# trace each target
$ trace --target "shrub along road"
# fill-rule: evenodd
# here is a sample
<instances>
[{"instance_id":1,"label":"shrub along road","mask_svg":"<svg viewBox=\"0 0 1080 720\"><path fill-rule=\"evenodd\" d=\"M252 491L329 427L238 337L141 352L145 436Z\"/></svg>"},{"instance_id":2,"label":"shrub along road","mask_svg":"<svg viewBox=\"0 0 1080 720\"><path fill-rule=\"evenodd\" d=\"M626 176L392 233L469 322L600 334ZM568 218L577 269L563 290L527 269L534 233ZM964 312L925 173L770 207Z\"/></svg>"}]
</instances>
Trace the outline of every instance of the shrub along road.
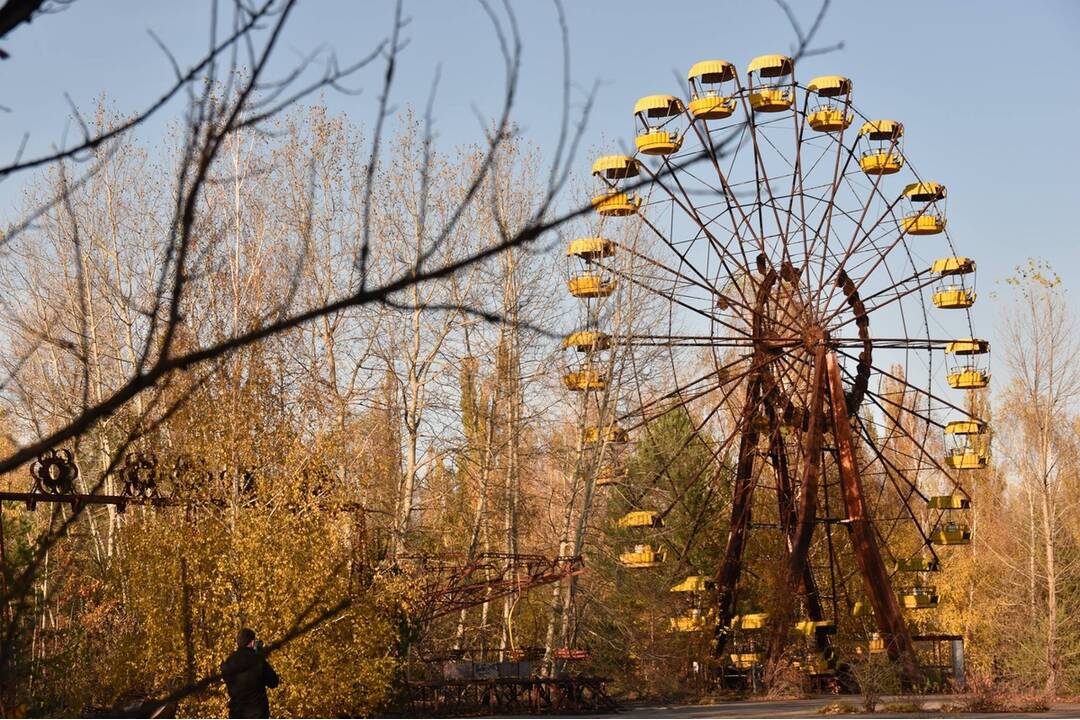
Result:
<instances>
[{"instance_id":1,"label":"shrub along road","mask_svg":"<svg viewBox=\"0 0 1080 720\"><path fill-rule=\"evenodd\" d=\"M836 703L844 703L861 708L862 697L824 695L811 698L790 700L754 700L736 701L704 705L641 705L625 706L621 712L609 717L634 718L712 718L735 717L747 718L832 717L818 713L823 707ZM898 703L916 703L925 709L920 713L900 713L887 711L880 705L875 717L942 717L941 706L959 704L962 700L961 696L938 695L885 697L883 705ZM1040 713L964 713L968 717L1031 717L1080 718L1080 703L1054 703L1048 712ZM864 713L839 715L839 717L858 717ZM956 716L955 712L945 716Z\"/></svg>"}]
</instances>

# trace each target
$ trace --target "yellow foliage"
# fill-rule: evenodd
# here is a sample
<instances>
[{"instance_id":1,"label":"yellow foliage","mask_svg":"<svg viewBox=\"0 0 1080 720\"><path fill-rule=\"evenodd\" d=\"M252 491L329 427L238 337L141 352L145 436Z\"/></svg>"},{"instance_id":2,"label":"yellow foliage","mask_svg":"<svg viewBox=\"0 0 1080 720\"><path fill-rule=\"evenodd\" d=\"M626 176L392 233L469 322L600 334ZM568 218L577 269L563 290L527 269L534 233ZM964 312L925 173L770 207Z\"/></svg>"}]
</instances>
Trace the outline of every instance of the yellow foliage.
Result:
<instances>
[{"instance_id":1,"label":"yellow foliage","mask_svg":"<svg viewBox=\"0 0 1080 720\"><path fill-rule=\"evenodd\" d=\"M112 567L108 581L87 589L93 599L65 635L64 650L50 659L50 689L38 697L49 711L79 714L93 708L115 707L142 697L160 697L218 672L219 665L233 649L236 631L242 626L252 627L267 644L283 643L269 656L283 683L269 694L274 714L292 716L370 715L387 703L398 668L398 650L407 622L404 612L407 590L400 579L377 577L365 588L350 577L346 518L334 514L245 508L235 513L225 512L192 524L181 509L143 515L125 527L121 560ZM179 711L186 716L222 716L227 714L226 695L219 682L182 700Z\"/></svg>"}]
</instances>

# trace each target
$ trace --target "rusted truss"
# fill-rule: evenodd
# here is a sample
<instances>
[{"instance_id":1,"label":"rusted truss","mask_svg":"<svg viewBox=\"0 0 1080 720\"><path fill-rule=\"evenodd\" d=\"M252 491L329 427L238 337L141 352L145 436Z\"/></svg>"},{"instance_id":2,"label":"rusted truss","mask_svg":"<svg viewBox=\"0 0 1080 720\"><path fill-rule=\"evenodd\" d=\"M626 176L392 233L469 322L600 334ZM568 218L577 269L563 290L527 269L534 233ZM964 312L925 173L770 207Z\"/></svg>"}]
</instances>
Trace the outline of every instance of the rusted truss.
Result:
<instances>
[{"instance_id":1,"label":"rusted truss","mask_svg":"<svg viewBox=\"0 0 1080 720\"><path fill-rule=\"evenodd\" d=\"M523 713L541 714L614 710L617 706L605 691L606 678L581 676L560 678L503 678L407 682L405 689L406 696L405 709L409 715L419 716L475 714L480 710L492 715L503 715Z\"/></svg>"},{"instance_id":2,"label":"rusted truss","mask_svg":"<svg viewBox=\"0 0 1080 720\"><path fill-rule=\"evenodd\" d=\"M481 553L471 557L452 554L399 556L397 560L398 569L416 579L420 586L421 604L420 621L430 621L499 598L523 592L533 588L553 583L582 572L584 568L581 556L547 557L542 555L499 553Z\"/></svg>"}]
</instances>

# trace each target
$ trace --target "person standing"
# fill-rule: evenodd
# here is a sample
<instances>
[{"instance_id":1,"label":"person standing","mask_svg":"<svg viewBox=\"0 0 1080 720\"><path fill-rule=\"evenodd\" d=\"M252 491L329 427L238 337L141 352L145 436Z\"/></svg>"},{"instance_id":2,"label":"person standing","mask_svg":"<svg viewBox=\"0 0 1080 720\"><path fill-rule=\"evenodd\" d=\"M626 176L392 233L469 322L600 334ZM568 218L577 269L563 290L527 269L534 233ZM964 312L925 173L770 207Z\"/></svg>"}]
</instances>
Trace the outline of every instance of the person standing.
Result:
<instances>
[{"instance_id":1,"label":"person standing","mask_svg":"<svg viewBox=\"0 0 1080 720\"><path fill-rule=\"evenodd\" d=\"M248 628L241 628L236 637L237 649L221 665L222 676L226 684L229 696L229 718L269 718L269 703L266 688L277 688L280 679L263 654L261 641L257 640L255 632Z\"/></svg>"}]
</instances>

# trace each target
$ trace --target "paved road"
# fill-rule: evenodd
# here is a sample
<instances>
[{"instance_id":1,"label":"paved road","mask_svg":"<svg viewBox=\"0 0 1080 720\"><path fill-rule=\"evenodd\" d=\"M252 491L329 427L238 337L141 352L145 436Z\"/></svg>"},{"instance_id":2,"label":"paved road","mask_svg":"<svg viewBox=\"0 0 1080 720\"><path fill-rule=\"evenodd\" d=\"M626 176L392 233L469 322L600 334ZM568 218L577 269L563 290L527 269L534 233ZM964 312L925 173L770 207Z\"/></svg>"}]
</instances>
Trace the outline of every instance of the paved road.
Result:
<instances>
[{"instance_id":1,"label":"paved road","mask_svg":"<svg viewBox=\"0 0 1080 720\"><path fill-rule=\"evenodd\" d=\"M861 699L857 696L840 697L834 696L821 696L815 698L792 700L759 700L736 701L707 705L681 705L627 706L620 712L609 717L630 718L718 718L737 717L754 718L827 717L818 715L818 710L825 705L840 701L858 705ZM1080 704L1074 703L1055 704L1047 713L1004 715L999 714L982 716L974 715L969 717L1022 717L1043 718L1047 717L1080 718ZM930 710L937 710L944 704L955 700L947 696L936 695L913 698L886 698L886 702L903 701L915 701ZM943 717L937 712L903 714L899 717ZM856 714L829 717L843 718L861 716ZM878 713L875 717L890 717L884 713Z\"/></svg>"}]
</instances>

